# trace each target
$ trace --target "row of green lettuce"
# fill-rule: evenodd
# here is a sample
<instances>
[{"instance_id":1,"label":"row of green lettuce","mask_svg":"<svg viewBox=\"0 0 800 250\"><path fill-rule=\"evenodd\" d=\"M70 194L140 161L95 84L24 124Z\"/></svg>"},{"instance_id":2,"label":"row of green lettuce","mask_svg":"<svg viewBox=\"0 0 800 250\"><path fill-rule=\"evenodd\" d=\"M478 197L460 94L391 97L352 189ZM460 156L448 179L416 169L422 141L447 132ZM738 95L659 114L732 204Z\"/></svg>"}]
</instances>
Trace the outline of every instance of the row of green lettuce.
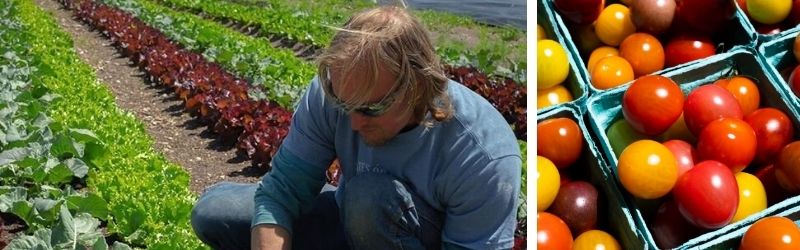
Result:
<instances>
[{"instance_id":1,"label":"row of green lettuce","mask_svg":"<svg viewBox=\"0 0 800 250\"><path fill-rule=\"evenodd\" d=\"M157 0L161 3L169 6L199 11L217 19L232 20L250 26L257 26L263 31L319 48L324 48L329 44L335 32L332 27L341 27L350 15L376 5L372 1L314 0L299 1L277 0L246 2L209 0ZM434 38L438 53L445 63L452 65L472 65L489 74L496 74L510 77L521 83L527 82L525 77L527 61L526 56L525 32L512 27L491 27L479 24L469 18L441 12L425 10L415 12L430 30L437 34ZM455 32L475 32L478 39L470 44L464 40L462 35Z\"/></svg>"},{"instance_id":2,"label":"row of green lettuce","mask_svg":"<svg viewBox=\"0 0 800 250\"><path fill-rule=\"evenodd\" d=\"M3 150L0 154L0 175L3 185L19 185L15 187L0 187L0 209L10 209L26 221L33 236L20 237L15 246L26 249L33 244L51 244L41 249L85 249L75 244L97 243L91 247L102 250L104 241L97 240L99 219L106 222L105 229L109 235L115 235L132 246L156 249L197 249L203 247L192 231L189 220L192 205L197 197L189 189L189 176L182 168L169 162L151 147L153 143L142 123L131 114L121 110L116 106L114 97L104 85L97 80L93 69L78 58L69 35L60 30L52 17L27 0L14 0L5 8L2 42L11 41L13 49L6 50L3 61L8 63L2 67L3 87L9 84L28 91L16 96L4 92L2 106ZM72 190L69 184L84 175L89 194ZM16 202L9 203L9 199L19 199L26 194L34 199L27 205ZM48 229L46 224L57 219L56 227ZM11 20L18 20L18 25L6 25ZM66 204L69 210L55 208ZM15 135L25 139L12 141ZM65 241L64 237L71 237L76 240ZM66 227L71 222L75 227Z\"/></svg>"},{"instance_id":3,"label":"row of green lettuce","mask_svg":"<svg viewBox=\"0 0 800 250\"><path fill-rule=\"evenodd\" d=\"M209 61L218 63L224 68L235 75L248 80L251 84L264 86L268 93L250 93L253 98L266 98L277 102L283 107L292 107L299 99L302 92L313 77L316 69L312 64L295 57L291 50L275 48L262 40L245 35L212 21L206 20L191 14L175 11L147 0L104 0L103 2L132 14L148 25L163 32L168 38L182 45L183 47L202 55Z\"/></svg>"}]
</instances>

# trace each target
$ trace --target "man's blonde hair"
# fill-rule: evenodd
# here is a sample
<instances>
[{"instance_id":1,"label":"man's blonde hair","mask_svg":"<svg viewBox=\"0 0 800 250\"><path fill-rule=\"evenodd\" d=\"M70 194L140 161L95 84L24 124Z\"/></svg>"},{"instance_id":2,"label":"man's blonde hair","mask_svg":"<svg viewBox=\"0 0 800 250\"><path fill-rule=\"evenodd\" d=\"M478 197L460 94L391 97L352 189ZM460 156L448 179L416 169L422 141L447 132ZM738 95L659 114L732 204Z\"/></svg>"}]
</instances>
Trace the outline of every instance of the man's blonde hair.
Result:
<instances>
[{"instance_id":1,"label":"man's blonde hair","mask_svg":"<svg viewBox=\"0 0 800 250\"><path fill-rule=\"evenodd\" d=\"M368 80L373 83L376 81L380 66L384 66L397 77L391 92L407 98L408 110L413 110L415 117L422 121L430 110L434 121L444 121L452 117L453 111L452 105L446 91L448 79L445 74L427 31L421 23L403 8L395 6L383 6L363 11L352 16L335 35L330 45L317 59L320 80L329 81L327 71L332 69L341 72L350 72L357 68L364 69ZM375 83L368 86L360 86L364 94L344 101L349 105L359 106L366 103L375 87ZM431 126L433 121L425 121L426 125Z\"/></svg>"}]
</instances>

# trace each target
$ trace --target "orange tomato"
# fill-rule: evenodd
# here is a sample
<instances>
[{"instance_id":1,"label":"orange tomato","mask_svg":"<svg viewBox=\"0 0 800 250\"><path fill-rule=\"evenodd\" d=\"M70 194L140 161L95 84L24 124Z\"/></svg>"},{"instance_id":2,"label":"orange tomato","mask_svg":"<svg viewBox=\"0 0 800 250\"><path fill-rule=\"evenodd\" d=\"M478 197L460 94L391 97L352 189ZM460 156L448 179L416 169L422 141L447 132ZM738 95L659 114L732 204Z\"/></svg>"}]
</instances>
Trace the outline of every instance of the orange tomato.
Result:
<instances>
[{"instance_id":1,"label":"orange tomato","mask_svg":"<svg viewBox=\"0 0 800 250\"><path fill-rule=\"evenodd\" d=\"M573 245L573 239L569 228L565 222L558 217L550 213L544 212L539 212L537 215L537 245L538 249L561 250L571 250Z\"/></svg>"},{"instance_id":2,"label":"orange tomato","mask_svg":"<svg viewBox=\"0 0 800 250\"><path fill-rule=\"evenodd\" d=\"M598 89L607 89L618 86L633 80L634 76L633 69L627 60L619 56L609 56L599 60L596 65L594 70L591 74L591 82L594 87Z\"/></svg>"},{"instance_id":3,"label":"orange tomato","mask_svg":"<svg viewBox=\"0 0 800 250\"><path fill-rule=\"evenodd\" d=\"M584 145L584 140L583 135L579 126L575 121L569 118L553 118L537 123L537 144L538 142L537 154L550 160L560 169L566 168L573 164L580 156Z\"/></svg>"},{"instance_id":4,"label":"orange tomato","mask_svg":"<svg viewBox=\"0 0 800 250\"><path fill-rule=\"evenodd\" d=\"M800 230L792 220L782 217L767 217L759 220L752 225L745 233L741 240L739 250L755 250L800 249Z\"/></svg>"},{"instance_id":5,"label":"orange tomato","mask_svg":"<svg viewBox=\"0 0 800 250\"><path fill-rule=\"evenodd\" d=\"M537 93L537 109L542 109L554 105L568 102L573 100L573 97L569 90L562 85L557 85L547 89L539 89Z\"/></svg>"},{"instance_id":6,"label":"orange tomato","mask_svg":"<svg viewBox=\"0 0 800 250\"><path fill-rule=\"evenodd\" d=\"M619 50L616 48L608 46L602 46L593 50L591 54L587 63L588 71L590 73L592 72L596 65L599 60L609 56L619 56Z\"/></svg>"},{"instance_id":7,"label":"orange tomato","mask_svg":"<svg viewBox=\"0 0 800 250\"><path fill-rule=\"evenodd\" d=\"M757 86L750 78L742 76L735 76L728 79L720 79L713 83L724 88L733 95L739 104L745 116L758 109L760 102L760 93Z\"/></svg>"},{"instance_id":8,"label":"orange tomato","mask_svg":"<svg viewBox=\"0 0 800 250\"><path fill-rule=\"evenodd\" d=\"M622 42L624 38L635 32L636 28L632 20L629 8L621 4L611 4L602 11L595 24L595 31L598 38L605 44L613 46L617 46Z\"/></svg>"},{"instance_id":9,"label":"orange tomato","mask_svg":"<svg viewBox=\"0 0 800 250\"><path fill-rule=\"evenodd\" d=\"M635 77L638 77L650 74L664 68L665 60L664 48L657 38L647 33L634 33L624 39L620 46L620 56L626 59L631 65L633 69Z\"/></svg>"},{"instance_id":10,"label":"orange tomato","mask_svg":"<svg viewBox=\"0 0 800 250\"><path fill-rule=\"evenodd\" d=\"M607 233L603 231L599 230L589 230L579 235L574 241L574 245L573 250L594 250L598 249L611 250L617 250L621 249L620 245L614 237Z\"/></svg>"},{"instance_id":11,"label":"orange tomato","mask_svg":"<svg viewBox=\"0 0 800 250\"><path fill-rule=\"evenodd\" d=\"M641 140L631 144L624 150L620 156L617 170L620 181L626 190L636 197L644 199L654 199L659 198L669 193L677 181L678 175L678 163L673 154L667 147L655 141L649 140Z\"/></svg>"}]
</instances>

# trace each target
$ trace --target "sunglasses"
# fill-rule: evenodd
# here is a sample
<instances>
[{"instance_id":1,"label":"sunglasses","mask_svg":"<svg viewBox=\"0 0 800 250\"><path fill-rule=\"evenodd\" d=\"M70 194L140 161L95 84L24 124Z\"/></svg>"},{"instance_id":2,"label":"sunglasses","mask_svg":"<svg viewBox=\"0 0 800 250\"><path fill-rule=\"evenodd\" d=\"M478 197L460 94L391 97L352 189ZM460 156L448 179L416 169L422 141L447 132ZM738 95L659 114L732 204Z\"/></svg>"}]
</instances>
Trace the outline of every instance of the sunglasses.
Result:
<instances>
[{"instance_id":1,"label":"sunglasses","mask_svg":"<svg viewBox=\"0 0 800 250\"><path fill-rule=\"evenodd\" d=\"M351 105L346 103L333 94L330 72L326 69L326 76L324 79L320 79L325 94L338 108L347 113L356 112L368 117L377 117L385 114L392 105L398 94L396 90L392 93L387 94L382 100L375 103L359 105Z\"/></svg>"}]
</instances>

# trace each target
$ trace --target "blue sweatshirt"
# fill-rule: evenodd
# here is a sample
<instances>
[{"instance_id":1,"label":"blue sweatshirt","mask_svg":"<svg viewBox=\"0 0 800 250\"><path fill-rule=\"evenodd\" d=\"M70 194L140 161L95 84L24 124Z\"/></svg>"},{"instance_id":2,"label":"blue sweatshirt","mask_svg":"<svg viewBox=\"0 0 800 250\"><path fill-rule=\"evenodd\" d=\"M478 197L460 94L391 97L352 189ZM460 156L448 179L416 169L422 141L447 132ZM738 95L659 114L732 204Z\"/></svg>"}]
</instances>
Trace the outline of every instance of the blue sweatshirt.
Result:
<instances>
[{"instance_id":1,"label":"blue sweatshirt","mask_svg":"<svg viewBox=\"0 0 800 250\"><path fill-rule=\"evenodd\" d=\"M345 188L349 179L364 172L376 172L390 175L404 182L409 189L445 216L441 235L444 248L496 249L512 247L521 175L521 158L518 143L509 125L488 101L457 82L449 81L447 89L455 110L452 120L429 127L422 125L397 135L382 146L374 147L366 145L357 133L351 129L349 116L327 100L321 87L315 78L296 108L288 135L272 161L272 170L262 178L255 196L255 215L251 225L278 224L291 234L293 220L308 209L324 184L326 170L335 157L339 158L342 174L336 198L341 205L339 192Z\"/></svg>"}]
</instances>

